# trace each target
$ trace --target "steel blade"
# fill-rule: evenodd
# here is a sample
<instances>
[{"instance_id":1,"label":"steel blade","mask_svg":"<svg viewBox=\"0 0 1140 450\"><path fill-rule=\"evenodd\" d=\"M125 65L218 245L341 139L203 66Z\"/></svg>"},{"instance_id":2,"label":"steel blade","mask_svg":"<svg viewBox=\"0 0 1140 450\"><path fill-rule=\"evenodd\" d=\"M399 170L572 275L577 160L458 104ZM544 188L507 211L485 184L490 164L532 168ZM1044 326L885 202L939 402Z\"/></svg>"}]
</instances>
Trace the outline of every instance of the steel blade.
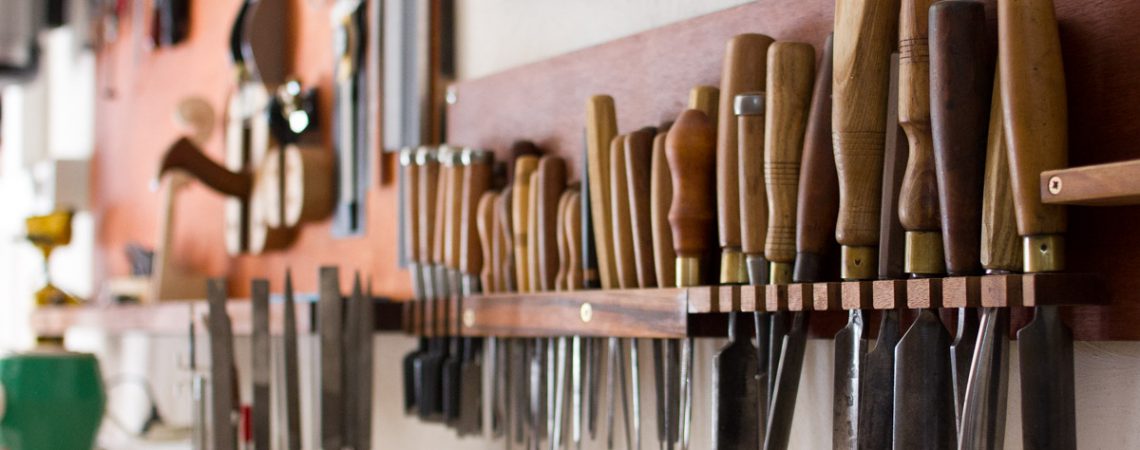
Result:
<instances>
[{"instance_id":1,"label":"steel blade","mask_svg":"<svg viewBox=\"0 0 1140 450\"><path fill-rule=\"evenodd\" d=\"M859 384L866 347L864 341L864 324L862 310L849 310L849 323L835 336L835 348L833 418L833 449L855 449L857 445L857 434L859 419Z\"/></svg>"},{"instance_id":2,"label":"steel blade","mask_svg":"<svg viewBox=\"0 0 1140 450\"><path fill-rule=\"evenodd\" d=\"M756 350L748 339L741 338L738 333L738 313L732 311L729 315L729 341L714 358L715 368L712 393L713 405L713 448L718 450L741 449L755 450L761 445L759 425L759 390L763 388L760 380Z\"/></svg>"},{"instance_id":3,"label":"steel blade","mask_svg":"<svg viewBox=\"0 0 1140 450\"><path fill-rule=\"evenodd\" d=\"M1001 450L1004 444L1008 374L1009 341L1008 337L1009 323L1008 308L985 308L982 313L980 330L969 379L959 427L959 450Z\"/></svg>"},{"instance_id":4,"label":"steel blade","mask_svg":"<svg viewBox=\"0 0 1140 450\"><path fill-rule=\"evenodd\" d=\"M211 383L212 423L211 430L213 448L217 450L232 450L236 448L237 440L234 424L234 416L236 409L235 398L235 373L233 365L233 345L232 326L226 308L227 285L224 279L211 279L208 283L209 330L211 362Z\"/></svg>"},{"instance_id":5,"label":"steel blade","mask_svg":"<svg viewBox=\"0 0 1140 450\"><path fill-rule=\"evenodd\" d=\"M791 326L785 336L774 391L771 399L764 445L765 450L787 449L789 440L801 375L810 316L810 312L802 311L794 314Z\"/></svg>"},{"instance_id":6,"label":"steel blade","mask_svg":"<svg viewBox=\"0 0 1140 450\"><path fill-rule=\"evenodd\" d=\"M1026 449L1076 449L1073 350L1071 330L1060 320L1058 306L1038 306L1033 320L1025 327L1018 331L1018 346L1020 358L1023 439Z\"/></svg>"},{"instance_id":7,"label":"steel blade","mask_svg":"<svg viewBox=\"0 0 1140 450\"><path fill-rule=\"evenodd\" d=\"M882 316L878 337L873 348L865 356L860 388L859 417L857 441L859 449L870 450L890 448L893 437L893 429L895 357L896 347L900 338L899 312L895 310L884 310ZM893 414L886 414L889 410Z\"/></svg>"},{"instance_id":8,"label":"steel blade","mask_svg":"<svg viewBox=\"0 0 1140 450\"><path fill-rule=\"evenodd\" d=\"M269 449L270 437L270 401L271 357L269 321L269 285L267 280L253 280L251 288L252 324L252 363L253 397L252 413L253 417L253 448L258 450Z\"/></svg>"},{"instance_id":9,"label":"steel blade","mask_svg":"<svg viewBox=\"0 0 1140 450\"><path fill-rule=\"evenodd\" d=\"M953 389L955 400L955 418L961 419L968 380L979 331L979 321L976 308L958 308L958 318L956 334L951 349L951 358L953 381Z\"/></svg>"},{"instance_id":10,"label":"steel blade","mask_svg":"<svg viewBox=\"0 0 1140 450\"><path fill-rule=\"evenodd\" d=\"M956 423L954 418L952 377L949 352L951 343L951 337L933 310L925 309L920 311L918 317L899 342L896 349L894 416L894 449L924 448L929 449L952 449L956 447Z\"/></svg>"}]
</instances>

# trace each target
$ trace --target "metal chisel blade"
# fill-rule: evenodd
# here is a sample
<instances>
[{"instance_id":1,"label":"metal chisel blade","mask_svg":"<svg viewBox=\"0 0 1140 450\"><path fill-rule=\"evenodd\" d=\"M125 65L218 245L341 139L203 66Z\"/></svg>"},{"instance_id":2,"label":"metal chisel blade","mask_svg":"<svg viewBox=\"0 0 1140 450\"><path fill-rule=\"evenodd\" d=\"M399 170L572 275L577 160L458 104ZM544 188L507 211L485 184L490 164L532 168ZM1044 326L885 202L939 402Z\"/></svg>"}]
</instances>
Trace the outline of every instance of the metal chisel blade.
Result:
<instances>
[{"instance_id":1,"label":"metal chisel blade","mask_svg":"<svg viewBox=\"0 0 1140 450\"><path fill-rule=\"evenodd\" d=\"M253 280L251 288L252 323L252 363L253 397L252 413L253 417L253 437L254 449L263 450L269 449L270 435L270 400L271 356L269 322L269 285L267 280Z\"/></svg>"},{"instance_id":2,"label":"metal chisel blade","mask_svg":"<svg viewBox=\"0 0 1140 450\"><path fill-rule=\"evenodd\" d=\"M211 381L212 425L211 429L213 448L217 450L232 450L236 448L237 439L234 424L234 417L236 406L234 400L235 375L233 365L233 346L232 327L226 308L227 285L225 279L212 279L208 281L209 329L211 360Z\"/></svg>"},{"instance_id":3,"label":"metal chisel blade","mask_svg":"<svg viewBox=\"0 0 1140 450\"><path fill-rule=\"evenodd\" d=\"M864 323L862 310L850 310L848 324L835 336L835 356L833 422L833 449L856 449L859 418L859 385L861 373L863 368L862 364L866 349L864 341Z\"/></svg>"},{"instance_id":4,"label":"metal chisel blade","mask_svg":"<svg viewBox=\"0 0 1140 450\"><path fill-rule=\"evenodd\" d=\"M293 289L292 285L291 272L287 271L285 281L284 308L284 361L285 409L286 424L285 431L288 439L287 450L301 450L301 432L299 370L296 314Z\"/></svg>"},{"instance_id":5,"label":"metal chisel blade","mask_svg":"<svg viewBox=\"0 0 1140 450\"><path fill-rule=\"evenodd\" d=\"M1020 360L1023 438L1026 449L1076 449L1074 375L1072 332L1059 318L1058 306L1038 306L1033 321L1017 332Z\"/></svg>"},{"instance_id":6,"label":"metal chisel blade","mask_svg":"<svg viewBox=\"0 0 1140 450\"><path fill-rule=\"evenodd\" d=\"M967 450L972 449L999 450L1003 448L1005 433L1006 404L1008 384L1008 373L1009 341L1008 337L1009 321L1008 308L986 308L982 314L979 337L971 369L959 427L959 449Z\"/></svg>"},{"instance_id":7,"label":"metal chisel blade","mask_svg":"<svg viewBox=\"0 0 1140 450\"><path fill-rule=\"evenodd\" d=\"M748 339L741 338L737 331L737 316L740 314L732 311L729 315L729 341L714 358L715 376L712 390L714 435L713 448L722 450L735 449L758 449L761 444L759 426L759 390L767 387L761 387L756 350Z\"/></svg>"},{"instance_id":8,"label":"metal chisel blade","mask_svg":"<svg viewBox=\"0 0 1140 450\"><path fill-rule=\"evenodd\" d=\"M776 374L776 381L769 411L764 449L768 450L787 449L799 387L805 350L810 313L806 311L794 313L792 323L784 339L779 368Z\"/></svg>"},{"instance_id":9,"label":"metal chisel blade","mask_svg":"<svg viewBox=\"0 0 1140 450\"><path fill-rule=\"evenodd\" d=\"M328 449L340 449L344 444L342 415L344 411L343 386L342 330L343 304L339 287L339 270L335 267L321 267L320 272L320 284L318 312L320 350L320 432L322 447Z\"/></svg>"},{"instance_id":10,"label":"metal chisel blade","mask_svg":"<svg viewBox=\"0 0 1140 450\"><path fill-rule=\"evenodd\" d=\"M979 327L977 312L976 308L958 308L958 325L955 338L951 347L951 357L953 381L953 389L955 400L955 417L961 419L969 374L978 335Z\"/></svg>"},{"instance_id":11,"label":"metal chisel blade","mask_svg":"<svg viewBox=\"0 0 1140 450\"><path fill-rule=\"evenodd\" d=\"M893 448L900 449L922 448L929 449L956 449L956 427L953 408L953 395L949 351L951 338L938 316L931 309L923 309L899 342L896 351Z\"/></svg>"},{"instance_id":12,"label":"metal chisel blade","mask_svg":"<svg viewBox=\"0 0 1140 450\"><path fill-rule=\"evenodd\" d=\"M858 448L868 450L890 448L893 436L893 416L884 412L894 411L894 395L895 353L900 337L899 313L895 310L884 310L882 317L878 337L873 348L866 354L860 386L858 435L857 436Z\"/></svg>"},{"instance_id":13,"label":"metal chisel blade","mask_svg":"<svg viewBox=\"0 0 1140 450\"><path fill-rule=\"evenodd\" d=\"M346 447L355 448L357 442L357 426L358 404L360 400L358 391L360 382L358 344L359 335L357 331L363 294L358 271L354 276L352 294L344 306L344 311L342 325L342 339L341 348L343 364L342 404L343 414L344 443Z\"/></svg>"}]
</instances>

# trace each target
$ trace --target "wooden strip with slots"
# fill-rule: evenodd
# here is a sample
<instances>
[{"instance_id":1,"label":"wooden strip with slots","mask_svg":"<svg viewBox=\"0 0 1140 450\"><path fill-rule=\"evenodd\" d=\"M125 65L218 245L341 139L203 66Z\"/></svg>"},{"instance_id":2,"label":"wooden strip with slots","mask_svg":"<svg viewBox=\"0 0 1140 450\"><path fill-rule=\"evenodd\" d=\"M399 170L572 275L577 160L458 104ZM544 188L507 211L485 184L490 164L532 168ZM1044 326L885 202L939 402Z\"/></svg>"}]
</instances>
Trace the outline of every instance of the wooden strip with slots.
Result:
<instances>
[{"instance_id":1,"label":"wooden strip with slots","mask_svg":"<svg viewBox=\"0 0 1140 450\"><path fill-rule=\"evenodd\" d=\"M504 335L530 337L570 335L591 336L618 336L668 338L678 338L687 336L687 290L683 288L610 290L571 292L547 292L522 295L516 294L496 294L467 298L462 315L462 334L472 336Z\"/></svg>"}]
</instances>

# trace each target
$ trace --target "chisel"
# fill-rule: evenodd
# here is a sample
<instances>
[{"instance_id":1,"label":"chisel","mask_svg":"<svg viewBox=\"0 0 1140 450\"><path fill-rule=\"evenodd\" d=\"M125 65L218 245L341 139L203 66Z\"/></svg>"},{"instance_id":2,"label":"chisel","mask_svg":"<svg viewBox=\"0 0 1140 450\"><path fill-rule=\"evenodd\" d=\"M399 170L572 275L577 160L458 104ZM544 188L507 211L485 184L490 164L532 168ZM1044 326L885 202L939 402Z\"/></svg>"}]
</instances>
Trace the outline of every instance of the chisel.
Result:
<instances>
[{"instance_id":1,"label":"chisel","mask_svg":"<svg viewBox=\"0 0 1140 450\"><path fill-rule=\"evenodd\" d=\"M982 310L982 318L959 423L959 449L1001 450L1004 442L1009 367L1009 312L1007 308L987 307ZM1007 153L1004 138L999 79L995 76L990 111L982 204L980 258L987 275L1006 275L1022 269L1022 257L1017 236Z\"/></svg>"},{"instance_id":2,"label":"chisel","mask_svg":"<svg viewBox=\"0 0 1140 450\"><path fill-rule=\"evenodd\" d=\"M565 207L563 221L567 250L567 276L566 287L568 291L577 291L583 289L582 252L582 218L581 193L572 191L568 196ZM586 387L585 378L587 374L587 370L585 362L589 357L584 344L590 341L574 335L571 346L571 396L571 448L580 450L582 441L583 415L585 408L585 398L584 391Z\"/></svg>"},{"instance_id":3,"label":"chisel","mask_svg":"<svg viewBox=\"0 0 1140 450\"><path fill-rule=\"evenodd\" d=\"M836 2L833 69L833 142L838 178L840 207L835 237L841 246L841 278L848 281L867 280L874 278L876 270L880 197L890 52L897 38L898 0L841 0ZM848 325L836 336L833 444L835 448L855 448L857 439L859 402L858 394L862 358L865 353L863 313L854 307L849 313Z\"/></svg>"},{"instance_id":4,"label":"chisel","mask_svg":"<svg viewBox=\"0 0 1140 450\"><path fill-rule=\"evenodd\" d=\"M615 271L616 276L613 280L616 288L632 289L637 287L637 279L632 238L629 198L625 157L627 135L617 135L611 141L609 156L610 211L612 236L611 241L614 257L611 264ZM640 447L640 402L637 394L639 390L639 381L636 377L638 370L633 359L626 360L625 354L633 355L637 352L631 345L627 353L626 346L634 341L630 340L611 340L610 345L610 373L615 374L617 386L620 393L610 396L611 414L616 408L616 402L621 400L623 425L626 432L627 448L636 449ZM627 379L627 369L635 375ZM631 397L629 390L631 380L633 393ZM611 435L614 422L610 420ZM632 414L629 408L632 400Z\"/></svg>"},{"instance_id":5,"label":"chisel","mask_svg":"<svg viewBox=\"0 0 1140 450\"><path fill-rule=\"evenodd\" d=\"M286 450L300 450L302 446L301 441L300 395L299 378L298 343L295 305L291 271L287 270L285 276L284 299L284 372L282 377L284 386L285 434L287 438Z\"/></svg>"},{"instance_id":6,"label":"chisel","mask_svg":"<svg viewBox=\"0 0 1140 450\"><path fill-rule=\"evenodd\" d=\"M985 14L983 4L962 0L937 2L929 11L931 125L939 195L946 271L949 276L976 276L982 273L980 259L981 209L990 94L992 90L992 70L986 46ZM975 308L958 308L957 334L951 347L952 372L956 425L960 423L968 376L978 331L978 321Z\"/></svg>"},{"instance_id":7,"label":"chisel","mask_svg":"<svg viewBox=\"0 0 1140 450\"><path fill-rule=\"evenodd\" d=\"M444 211L446 204L444 196L453 175L451 167L445 167L439 162L447 157L442 146L433 153L425 153L425 163L421 170L421 226L421 255L429 264L425 264L425 284L428 300L425 304L425 331L430 338L429 352L416 362L415 367L419 403L418 410L420 418L427 421L442 421L443 404L440 371L446 345L437 328L441 299L447 298L447 285L442 268L443 262Z\"/></svg>"},{"instance_id":8,"label":"chisel","mask_svg":"<svg viewBox=\"0 0 1140 450\"><path fill-rule=\"evenodd\" d=\"M495 205L499 198L498 192L488 191L480 197L476 213L477 221L476 225L480 243L483 265L480 275L484 293L499 293L501 288L497 271L501 250L498 234L498 224ZM489 406L488 415L490 419L489 438L498 438L503 431L504 415L500 398L503 386L501 382L504 374L500 373L499 354L503 349L497 337L487 337L485 353L486 361L490 366L488 372L492 377L489 390L481 401Z\"/></svg>"},{"instance_id":9,"label":"chisel","mask_svg":"<svg viewBox=\"0 0 1140 450\"><path fill-rule=\"evenodd\" d=\"M271 356L269 322L269 285L267 280L261 279L256 279L251 282L252 332L252 364L253 398L252 412L253 418L253 436L254 450L268 450L271 432L270 427L270 402Z\"/></svg>"},{"instance_id":10,"label":"chisel","mask_svg":"<svg viewBox=\"0 0 1140 450\"><path fill-rule=\"evenodd\" d=\"M492 154L482 150L464 148L461 154L462 163L466 168L461 195L459 266L461 277L460 301L467 297L481 293L483 288L481 280L486 262L484 258L483 246L478 229L479 202L490 186L492 174ZM459 419L456 429L461 436L479 433L482 427L482 406L481 402L482 376L482 359L477 349L481 348L482 343L472 337L461 338L460 370ZM459 311L464 310L460 302Z\"/></svg>"},{"instance_id":11,"label":"chisel","mask_svg":"<svg viewBox=\"0 0 1140 450\"><path fill-rule=\"evenodd\" d=\"M810 108L815 69L815 50L810 44L793 42L775 42L768 50L766 101L765 111L764 180L766 187L768 218L764 254L769 263L769 282L777 286L792 283L796 255L797 207L802 153L804 148L804 139ZM793 326L782 335L772 334L768 374L772 388L769 395L769 416L761 423L763 427L780 422L781 436L764 433L764 448L787 448L787 436L793 414L806 336L805 312L794 313ZM780 316L787 312L772 314L781 325L787 322ZM787 309L786 303L778 306L780 311Z\"/></svg>"},{"instance_id":12,"label":"chisel","mask_svg":"<svg viewBox=\"0 0 1140 450\"><path fill-rule=\"evenodd\" d=\"M665 154L665 142L668 130L673 124L669 122L659 127L654 138L649 173L649 215L655 278L659 287L675 286L675 255L672 244L672 236L667 217L672 197L671 177ZM654 354L658 403L658 427L659 439L667 449L672 449L677 440L678 382L677 340L655 339L654 344Z\"/></svg>"},{"instance_id":13,"label":"chisel","mask_svg":"<svg viewBox=\"0 0 1140 450\"><path fill-rule=\"evenodd\" d=\"M319 279L320 287L318 305L318 328L320 348L319 384L320 388L320 441L323 449L339 449L345 445L343 420L344 406L343 375L344 371L342 347L343 303L339 286L339 270L335 267L321 267Z\"/></svg>"},{"instance_id":14,"label":"chisel","mask_svg":"<svg viewBox=\"0 0 1140 450\"><path fill-rule=\"evenodd\" d=\"M559 157L547 155L540 158L537 168L532 178L532 196L534 200L532 215L535 219L533 232L535 245L536 291L543 292L554 291L559 264L557 235L558 211L559 201L566 186L567 172L565 161ZM543 338L546 355L542 362L545 366L545 404L540 413L546 417L545 436L551 440L555 439L554 432L556 377L556 338Z\"/></svg>"},{"instance_id":15,"label":"chisel","mask_svg":"<svg viewBox=\"0 0 1140 450\"><path fill-rule=\"evenodd\" d=\"M583 151L581 160L582 176L579 199L580 209L580 237L581 289L598 289L601 285L597 261L593 229L593 221L591 209L592 187L592 180L589 167L589 151ZM591 439L596 438L598 406L599 381L601 377L601 347L603 340L599 338L588 338L583 341L583 372L582 389L584 393L583 411L586 431ZM583 132L584 148L590 148L585 143L586 132Z\"/></svg>"},{"instance_id":16,"label":"chisel","mask_svg":"<svg viewBox=\"0 0 1140 450\"><path fill-rule=\"evenodd\" d=\"M548 430L547 403L548 385L552 371L547 370L548 338L534 338L530 345L530 396L533 431L531 442L531 448L537 448L547 436ZM528 183L527 236L527 277L528 283L527 292L539 292L543 283L540 271L542 262L539 257L539 220L538 207L540 199L538 193L539 187L538 168L531 176Z\"/></svg>"},{"instance_id":17,"label":"chisel","mask_svg":"<svg viewBox=\"0 0 1140 450\"><path fill-rule=\"evenodd\" d=\"M905 232L904 272L911 278L930 278L943 275L945 271L937 175L931 134L930 73L927 16L931 0L903 0L900 12L899 59L899 123L907 134L909 146L908 160L899 197L899 218ZM897 449L922 448L952 448L956 446L951 360L950 355L951 338L936 312L941 300L940 280L932 280L929 285L931 306L918 311L918 317L896 345L893 446Z\"/></svg>"},{"instance_id":18,"label":"chisel","mask_svg":"<svg viewBox=\"0 0 1140 450\"><path fill-rule=\"evenodd\" d=\"M1023 246L1023 270L1026 274L1064 271L1066 215L1063 206L1041 204L1040 172L1066 167L1068 154L1067 111L1064 70L1055 13L1052 0L999 0L998 5L999 75L1007 146L1018 230ZM1057 306L1037 306L1032 321L1018 332L1021 384L1023 440L1027 449L1076 449L1073 351L1071 330L1061 321Z\"/></svg>"},{"instance_id":19,"label":"chisel","mask_svg":"<svg viewBox=\"0 0 1140 450\"><path fill-rule=\"evenodd\" d=\"M408 269L411 276L414 299L410 307L415 309L412 315L413 320L418 316L425 299L424 284L419 243L421 238L419 224L421 211L419 202L420 176L420 163L417 157L417 153L426 149L414 150L406 147L400 151L400 165L404 182L402 192L404 209L402 217L405 221L403 225L405 242L401 243L404 247L409 259ZM417 402L415 386L414 361L427 351L427 337L420 335L418 348L410 352L403 358L404 408L406 413L412 413L415 409Z\"/></svg>"},{"instance_id":20,"label":"chisel","mask_svg":"<svg viewBox=\"0 0 1140 450\"><path fill-rule=\"evenodd\" d=\"M569 344L567 337L560 337L557 342L555 372L554 428L550 442L552 450L557 450L565 442L564 438L568 416L566 409L568 405L567 396L567 369L575 365L569 360L570 356L567 348ZM555 291L568 291L569 272L571 267L570 256L570 243L567 235L566 218L567 210L571 195L576 192L576 187L572 186L563 191L558 201L555 229L558 251L558 268L555 281ZM572 374L570 382L574 384L574 378Z\"/></svg>"},{"instance_id":21,"label":"chisel","mask_svg":"<svg viewBox=\"0 0 1140 450\"><path fill-rule=\"evenodd\" d=\"M226 309L227 285L224 279L211 279L208 283L207 291L209 312L208 321L211 362L211 413L212 421L210 429L212 448L218 450L234 450L237 444L236 421L237 406L235 401L236 373L233 360L233 344L232 325Z\"/></svg>"},{"instance_id":22,"label":"chisel","mask_svg":"<svg viewBox=\"0 0 1140 450\"><path fill-rule=\"evenodd\" d=\"M442 400L442 411L445 424L452 428L456 427L459 417L459 403L461 383L460 376L460 340L453 332L453 324L449 320L452 316L450 309L453 298L460 296L460 271L459 262L461 250L461 233L464 227L462 223L463 193L469 167L462 158L463 150L456 147L442 146L441 160L444 170L450 172L450 180L444 193L444 221L443 248L444 263L440 267L442 273L439 278L444 280L446 295L441 297L438 317L442 351L443 356L440 369Z\"/></svg>"},{"instance_id":23,"label":"chisel","mask_svg":"<svg viewBox=\"0 0 1140 450\"><path fill-rule=\"evenodd\" d=\"M652 127L646 127L631 133L626 137L620 165L624 167L625 173L614 177L615 183L625 181L625 187L614 186L615 197L623 195L617 191L624 191L627 208L625 215L629 218L629 232L626 246L632 247L633 261L621 260L624 266L634 266L635 282L633 287L645 289L657 287L652 248L652 239L650 225L650 174L653 143L657 130ZM630 341L630 362L632 387L634 435L636 449L641 447L641 407L639 339L633 337ZM616 171L619 164L615 157L614 166Z\"/></svg>"}]
</instances>

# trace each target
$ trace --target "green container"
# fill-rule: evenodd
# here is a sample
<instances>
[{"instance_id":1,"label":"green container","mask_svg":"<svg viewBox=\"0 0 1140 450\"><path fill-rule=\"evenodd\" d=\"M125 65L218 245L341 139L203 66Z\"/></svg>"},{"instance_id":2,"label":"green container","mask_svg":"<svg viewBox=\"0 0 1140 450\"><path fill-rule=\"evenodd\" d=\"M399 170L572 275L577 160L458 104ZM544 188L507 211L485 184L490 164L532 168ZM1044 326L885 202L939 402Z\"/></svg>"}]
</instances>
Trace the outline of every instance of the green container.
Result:
<instances>
[{"instance_id":1,"label":"green container","mask_svg":"<svg viewBox=\"0 0 1140 450\"><path fill-rule=\"evenodd\" d=\"M89 450L94 447L96 435L102 419L105 405L105 395L97 360L92 354L61 352L32 352L0 358L0 386L3 398L0 405L0 448L16 450Z\"/></svg>"}]
</instances>

